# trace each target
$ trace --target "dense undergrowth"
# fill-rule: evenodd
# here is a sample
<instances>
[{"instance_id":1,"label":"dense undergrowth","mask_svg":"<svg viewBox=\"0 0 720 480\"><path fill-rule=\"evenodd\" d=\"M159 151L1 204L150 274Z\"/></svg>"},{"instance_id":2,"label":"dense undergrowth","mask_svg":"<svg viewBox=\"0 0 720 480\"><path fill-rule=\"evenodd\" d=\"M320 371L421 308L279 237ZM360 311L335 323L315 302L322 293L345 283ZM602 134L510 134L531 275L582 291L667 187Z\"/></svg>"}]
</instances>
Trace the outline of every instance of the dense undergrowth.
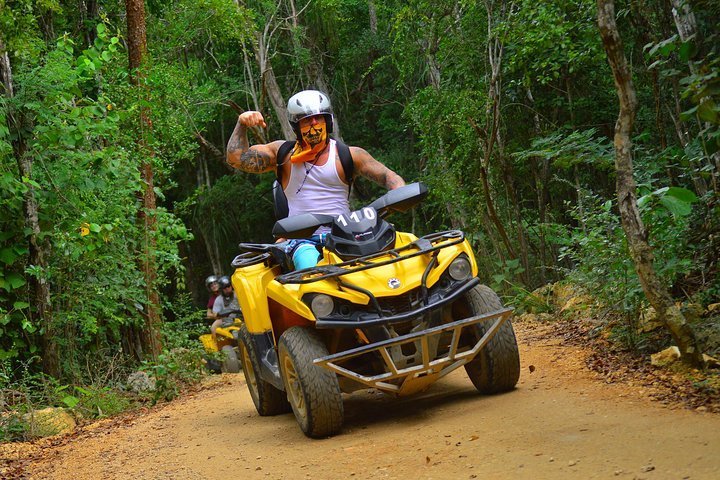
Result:
<instances>
[{"instance_id":1,"label":"dense undergrowth","mask_svg":"<svg viewBox=\"0 0 720 480\"><path fill-rule=\"evenodd\" d=\"M141 407L172 400L199 382L208 372L205 366L205 352L197 338L208 329L204 321L205 312L188 310L175 321L164 323L163 330L165 348L155 361L144 361L139 365L124 356L120 350L95 352L81 360L85 368L77 372L76 379L73 383L65 383L35 370L27 362L11 371L9 361L0 362L0 442L33 440L39 434L31 418L32 412L51 407L61 408L68 412L80 423L111 416ZM33 357L29 362L39 361Z\"/></svg>"}]
</instances>

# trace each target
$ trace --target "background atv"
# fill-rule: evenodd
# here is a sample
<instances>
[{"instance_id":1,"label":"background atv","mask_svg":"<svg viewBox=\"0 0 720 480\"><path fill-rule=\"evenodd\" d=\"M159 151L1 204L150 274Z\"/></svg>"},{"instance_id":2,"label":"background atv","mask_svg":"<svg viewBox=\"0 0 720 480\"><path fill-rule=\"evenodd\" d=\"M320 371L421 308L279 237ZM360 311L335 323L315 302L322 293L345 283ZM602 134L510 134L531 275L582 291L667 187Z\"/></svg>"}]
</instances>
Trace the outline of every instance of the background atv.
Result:
<instances>
[{"instance_id":1,"label":"background atv","mask_svg":"<svg viewBox=\"0 0 720 480\"><path fill-rule=\"evenodd\" d=\"M335 217L307 214L279 220L272 231L277 238L308 238L321 224L333 227L317 267L292 272L281 244L240 244L246 252L234 259L235 272L232 279L246 321L239 331L241 358L251 396L260 415L271 415L293 411L303 432L310 437L324 437L339 432L343 421L342 393L372 387L393 395L407 395L421 391L462 365L480 393L497 393L513 389L519 378L518 348L510 319L511 310L503 307L496 293L479 283L474 255L462 231L454 230L435 233L420 238L397 231L382 218L393 212L405 212L428 195L426 187L418 182L389 192L363 209Z\"/></svg>"},{"instance_id":2,"label":"background atv","mask_svg":"<svg viewBox=\"0 0 720 480\"><path fill-rule=\"evenodd\" d=\"M240 365L237 347L238 347L238 332L242 325L243 320L242 313L238 310L224 310L218 313L218 317L224 319L222 325L216 329L217 342L213 341L211 333L200 335L199 339L203 345L207 353L211 355L206 357L208 369L216 373L238 373L240 370ZM221 360L217 360L216 355L211 354L222 352Z\"/></svg>"}]
</instances>

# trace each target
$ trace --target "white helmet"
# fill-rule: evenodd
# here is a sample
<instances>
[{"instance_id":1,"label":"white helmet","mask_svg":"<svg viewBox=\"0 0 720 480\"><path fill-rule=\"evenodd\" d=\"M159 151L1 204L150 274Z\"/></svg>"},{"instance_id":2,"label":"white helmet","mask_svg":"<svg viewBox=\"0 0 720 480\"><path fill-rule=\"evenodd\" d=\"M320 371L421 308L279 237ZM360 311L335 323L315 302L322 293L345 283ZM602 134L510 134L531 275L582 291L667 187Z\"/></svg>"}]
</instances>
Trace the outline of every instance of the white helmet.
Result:
<instances>
[{"instance_id":1,"label":"white helmet","mask_svg":"<svg viewBox=\"0 0 720 480\"><path fill-rule=\"evenodd\" d=\"M316 90L304 90L294 95L289 99L287 107L288 119L295 132L299 135L299 121L304 118L321 114L325 116L328 133L332 133L333 127L333 111L329 97L325 94Z\"/></svg>"}]
</instances>

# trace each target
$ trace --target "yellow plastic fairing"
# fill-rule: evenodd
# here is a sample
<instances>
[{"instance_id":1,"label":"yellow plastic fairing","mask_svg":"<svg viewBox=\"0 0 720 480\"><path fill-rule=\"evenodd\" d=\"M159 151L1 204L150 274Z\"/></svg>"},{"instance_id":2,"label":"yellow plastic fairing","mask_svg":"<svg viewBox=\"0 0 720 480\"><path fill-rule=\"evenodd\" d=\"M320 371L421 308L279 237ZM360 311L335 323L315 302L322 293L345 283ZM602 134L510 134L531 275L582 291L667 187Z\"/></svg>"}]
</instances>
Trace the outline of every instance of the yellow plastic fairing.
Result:
<instances>
[{"instance_id":1,"label":"yellow plastic fairing","mask_svg":"<svg viewBox=\"0 0 720 480\"><path fill-rule=\"evenodd\" d=\"M246 326L250 333L263 333L272 328L268 305L265 293L268 285L280 272L280 266L268 267L262 263L236 269L232 277L232 283L244 316Z\"/></svg>"},{"instance_id":2,"label":"yellow plastic fairing","mask_svg":"<svg viewBox=\"0 0 720 480\"><path fill-rule=\"evenodd\" d=\"M339 285L339 280L368 291L378 298L400 296L418 287L422 284L423 275L434 255L437 255L436 266L429 271L424 285L431 287L437 282L453 260L464 252L471 263L473 276L477 276L477 265L469 243L465 240L457 244L452 244L456 239L450 238L433 242L435 246L440 246L444 243L448 243L447 247L440 248L431 252L410 257L391 263L349 273L336 277L305 283L279 283L273 279L280 274L280 268L276 266L272 268L259 264L237 269L232 278L233 285L238 296L248 330L252 333L263 333L274 328L267 299L271 299L280 306L309 321L315 321L315 317L309 307L303 301L303 297L310 293L322 293L359 305L367 305L370 301L369 296L357 290ZM343 259L325 249L318 265L333 265L343 263ZM395 248L399 248L417 240L415 236L409 233L397 232ZM372 263L381 263L398 258L396 254L389 253L372 259ZM402 251L402 256L408 256L420 249Z\"/></svg>"}]
</instances>

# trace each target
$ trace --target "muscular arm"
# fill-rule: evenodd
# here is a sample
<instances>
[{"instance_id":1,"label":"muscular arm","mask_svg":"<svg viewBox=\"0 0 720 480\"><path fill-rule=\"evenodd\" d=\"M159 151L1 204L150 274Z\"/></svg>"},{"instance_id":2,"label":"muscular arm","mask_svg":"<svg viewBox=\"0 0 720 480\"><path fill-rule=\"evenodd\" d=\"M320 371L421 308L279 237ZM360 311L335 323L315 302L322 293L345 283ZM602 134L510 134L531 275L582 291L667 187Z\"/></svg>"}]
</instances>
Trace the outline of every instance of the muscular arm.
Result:
<instances>
[{"instance_id":1,"label":"muscular arm","mask_svg":"<svg viewBox=\"0 0 720 480\"><path fill-rule=\"evenodd\" d=\"M247 135L247 129L252 126L259 125L265 125L261 115L257 112L245 112L239 118L227 145L227 153L226 160L228 164L234 168L250 173L262 173L272 171L277 165L276 152L283 141L278 141L266 144L260 145L249 146Z\"/></svg>"},{"instance_id":2,"label":"muscular arm","mask_svg":"<svg viewBox=\"0 0 720 480\"><path fill-rule=\"evenodd\" d=\"M398 188L405 185L405 181L398 174L391 170L371 156L368 152L361 148L357 147L350 147L351 152L356 172L368 179L390 190Z\"/></svg>"}]
</instances>

